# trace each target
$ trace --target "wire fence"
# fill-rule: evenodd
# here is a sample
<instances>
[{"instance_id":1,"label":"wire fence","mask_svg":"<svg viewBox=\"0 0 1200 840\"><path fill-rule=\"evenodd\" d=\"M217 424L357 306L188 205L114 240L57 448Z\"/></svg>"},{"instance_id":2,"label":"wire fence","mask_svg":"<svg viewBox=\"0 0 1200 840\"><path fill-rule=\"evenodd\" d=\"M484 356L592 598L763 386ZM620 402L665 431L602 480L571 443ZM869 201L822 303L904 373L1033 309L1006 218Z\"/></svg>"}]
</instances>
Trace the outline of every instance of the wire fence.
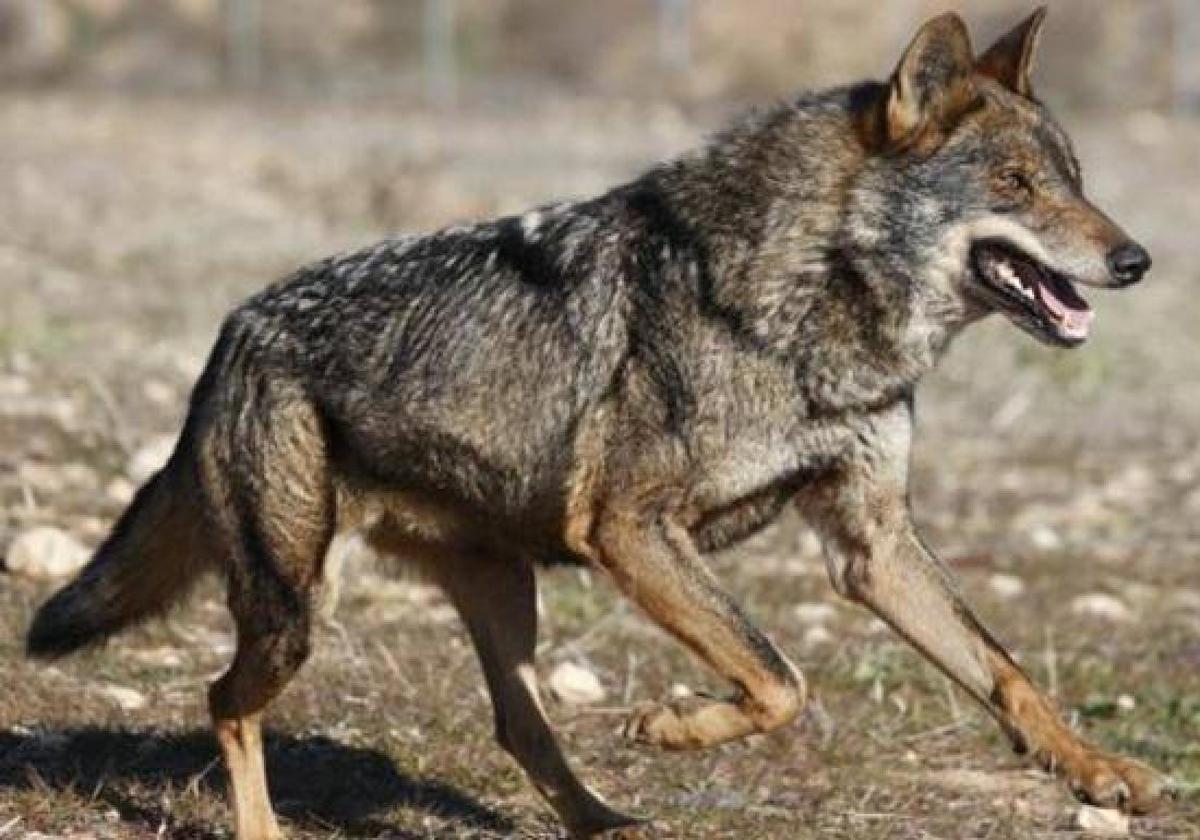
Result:
<instances>
[{"instance_id":1,"label":"wire fence","mask_svg":"<svg viewBox=\"0 0 1200 840\"><path fill-rule=\"evenodd\" d=\"M886 73L885 56L892 56L922 18L950 4L917 0L818 2L814 0L615 0L568 4L553 0L257 0L0 0L0 82L11 84L75 84L129 88L210 88L411 93L442 105L505 88L558 87L575 92L712 97L779 95L802 85ZM1101 103L1191 111L1200 107L1200 4L1194 0L1056 0L1042 58L1059 97L1084 107ZM980 35L994 36L1030 10L1026 0L968 0L958 4Z\"/></svg>"}]
</instances>

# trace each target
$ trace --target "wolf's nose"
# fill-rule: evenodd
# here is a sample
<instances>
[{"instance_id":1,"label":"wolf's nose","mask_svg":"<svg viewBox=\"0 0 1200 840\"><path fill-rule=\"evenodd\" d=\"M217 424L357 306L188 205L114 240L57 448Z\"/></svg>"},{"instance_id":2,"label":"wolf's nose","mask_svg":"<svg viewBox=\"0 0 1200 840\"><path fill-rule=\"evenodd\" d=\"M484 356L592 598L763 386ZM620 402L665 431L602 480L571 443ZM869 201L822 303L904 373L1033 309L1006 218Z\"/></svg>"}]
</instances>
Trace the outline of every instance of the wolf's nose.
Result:
<instances>
[{"instance_id":1,"label":"wolf's nose","mask_svg":"<svg viewBox=\"0 0 1200 840\"><path fill-rule=\"evenodd\" d=\"M1133 242L1129 242L1115 248L1107 255L1107 263L1114 278L1120 286L1130 285L1139 281L1150 267L1152 262L1151 257L1143 247Z\"/></svg>"}]
</instances>

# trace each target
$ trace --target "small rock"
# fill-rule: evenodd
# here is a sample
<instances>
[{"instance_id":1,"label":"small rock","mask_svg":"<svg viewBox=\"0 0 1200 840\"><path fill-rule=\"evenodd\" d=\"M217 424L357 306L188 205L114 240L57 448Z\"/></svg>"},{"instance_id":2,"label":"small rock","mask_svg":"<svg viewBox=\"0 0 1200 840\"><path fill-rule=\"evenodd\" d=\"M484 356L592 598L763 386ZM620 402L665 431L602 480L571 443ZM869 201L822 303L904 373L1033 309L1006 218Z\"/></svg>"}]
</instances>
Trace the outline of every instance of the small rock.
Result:
<instances>
[{"instance_id":1,"label":"small rock","mask_svg":"<svg viewBox=\"0 0 1200 840\"><path fill-rule=\"evenodd\" d=\"M802 623L811 625L824 624L834 619L837 614L836 608L830 604L819 602L807 602L795 605L793 609L793 616Z\"/></svg>"},{"instance_id":2,"label":"small rock","mask_svg":"<svg viewBox=\"0 0 1200 840\"><path fill-rule=\"evenodd\" d=\"M871 635L885 635L893 633L891 627L885 622L878 618L872 618L866 624L866 632Z\"/></svg>"},{"instance_id":3,"label":"small rock","mask_svg":"<svg viewBox=\"0 0 1200 840\"><path fill-rule=\"evenodd\" d=\"M9 546L4 564L10 572L34 579L60 578L74 574L85 565L90 556L90 551L64 530L48 526L38 526L20 533Z\"/></svg>"},{"instance_id":4,"label":"small rock","mask_svg":"<svg viewBox=\"0 0 1200 840\"><path fill-rule=\"evenodd\" d=\"M687 699L695 695L693 691L687 684L679 683L674 683L669 690L669 694L672 699L679 700Z\"/></svg>"},{"instance_id":5,"label":"small rock","mask_svg":"<svg viewBox=\"0 0 1200 840\"><path fill-rule=\"evenodd\" d=\"M105 495L112 501L124 505L128 504L132 499L136 491L134 484L126 478L118 476L109 481L105 487Z\"/></svg>"},{"instance_id":6,"label":"small rock","mask_svg":"<svg viewBox=\"0 0 1200 840\"><path fill-rule=\"evenodd\" d=\"M1106 485L1105 494L1109 500L1119 502L1134 501L1151 496L1157 480L1155 475L1143 465L1133 464L1128 466Z\"/></svg>"},{"instance_id":7,"label":"small rock","mask_svg":"<svg viewBox=\"0 0 1200 840\"><path fill-rule=\"evenodd\" d=\"M1194 590L1177 590L1168 596L1166 600L1169 608L1184 611L1193 611L1200 612L1200 591Z\"/></svg>"},{"instance_id":8,"label":"small rock","mask_svg":"<svg viewBox=\"0 0 1200 840\"><path fill-rule=\"evenodd\" d=\"M212 630L204 626L173 621L170 625L174 635L195 650L202 651L205 656L223 657L232 653L235 647L235 638L234 634Z\"/></svg>"},{"instance_id":9,"label":"small rock","mask_svg":"<svg viewBox=\"0 0 1200 840\"><path fill-rule=\"evenodd\" d=\"M126 711L135 711L145 707L147 700L141 692L131 688L113 684L109 684L99 688L99 693L114 702L122 709Z\"/></svg>"},{"instance_id":10,"label":"small rock","mask_svg":"<svg viewBox=\"0 0 1200 840\"><path fill-rule=\"evenodd\" d=\"M1021 578L1014 575L1002 573L998 573L991 575L988 581L989 589L998 597L1005 599L1015 599L1025 592L1025 584Z\"/></svg>"},{"instance_id":11,"label":"small rock","mask_svg":"<svg viewBox=\"0 0 1200 840\"><path fill-rule=\"evenodd\" d=\"M834 637L832 633L822 625L813 625L806 630L803 636L802 641L803 646L807 649L812 649L834 643Z\"/></svg>"},{"instance_id":12,"label":"small rock","mask_svg":"<svg viewBox=\"0 0 1200 840\"><path fill-rule=\"evenodd\" d=\"M148 665L170 668L180 667L184 661L178 649L167 645L152 648L127 650L126 656L138 662Z\"/></svg>"},{"instance_id":13,"label":"small rock","mask_svg":"<svg viewBox=\"0 0 1200 840\"><path fill-rule=\"evenodd\" d=\"M97 543L110 532L113 525L112 521L95 516L81 516L73 520L71 529L72 533L77 534L84 543Z\"/></svg>"},{"instance_id":14,"label":"small rock","mask_svg":"<svg viewBox=\"0 0 1200 840\"><path fill-rule=\"evenodd\" d=\"M10 397L25 396L33 393L33 387L28 379L17 375L0 375L0 397Z\"/></svg>"},{"instance_id":15,"label":"small rock","mask_svg":"<svg viewBox=\"0 0 1200 840\"><path fill-rule=\"evenodd\" d=\"M174 450L176 440L174 436L163 435L155 438L140 447L131 457L126 466L126 473L135 483L141 483L147 480L163 467Z\"/></svg>"},{"instance_id":16,"label":"small rock","mask_svg":"<svg viewBox=\"0 0 1200 840\"><path fill-rule=\"evenodd\" d=\"M802 530L797 541L797 549L798 553L807 558L821 558L823 551L823 547L821 541L817 535L813 530L807 528Z\"/></svg>"},{"instance_id":17,"label":"small rock","mask_svg":"<svg viewBox=\"0 0 1200 840\"><path fill-rule=\"evenodd\" d=\"M1136 708L1136 702L1135 698L1127 694L1121 694L1117 699L1116 703L1119 710L1124 713L1128 713L1134 711Z\"/></svg>"},{"instance_id":18,"label":"small rock","mask_svg":"<svg viewBox=\"0 0 1200 840\"><path fill-rule=\"evenodd\" d=\"M569 705L587 705L601 702L605 699L606 693L598 678L591 670L570 662L564 662L555 668L550 675L547 683L550 690L560 701Z\"/></svg>"},{"instance_id":19,"label":"small rock","mask_svg":"<svg viewBox=\"0 0 1200 840\"><path fill-rule=\"evenodd\" d=\"M422 613L422 617L436 624L451 624L459 621L460 616L456 608L450 604L439 604L431 607Z\"/></svg>"},{"instance_id":20,"label":"small rock","mask_svg":"<svg viewBox=\"0 0 1200 840\"><path fill-rule=\"evenodd\" d=\"M1045 551L1052 551L1061 548L1063 543L1061 536L1051 527L1043 524L1034 527L1031 531L1029 537L1032 543L1037 549Z\"/></svg>"},{"instance_id":21,"label":"small rock","mask_svg":"<svg viewBox=\"0 0 1200 840\"><path fill-rule=\"evenodd\" d=\"M142 386L142 393L149 401L161 406L173 405L178 400L175 390L168 384L160 380L152 379L147 379Z\"/></svg>"},{"instance_id":22,"label":"small rock","mask_svg":"<svg viewBox=\"0 0 1200 840\"><path fill-rule=\"evenodd\" d=\"M196 380L201 374L207 357L205 353L192 353L182 351L172 356L171 361L173 366L183 379L190 382Z\"/></svg>"},{"instance_id":23,"label":"small rock","mask_svg":"<svg viewBox=\"0 0 1200 840\"><path fill-rule=\"evenodd\" d=\"M1085 616L1118 623L1128 623L1134 619L1133 613L1125 603L1116 597L1103 593L1090 593L1075 597L1071 602L1070 608L1072 613L1076 615Z\"/></svg>"},{"instance_id":24,"label":"small rock","mask_svg":"<svg viewBox=\"0 0 1200 840\"><path fill-rule=\"evenodd\" d=\"M812 576L815 566L811 560L807 560L802 557L793 557L789 558L780 558L775 561L756 566L756 570L760 573L767 576L771 575L796 578Z\"/></svg>"},{"instance_id":25,"label":"small rock","mask_svg":"<svg viewBox=\"0 0 1200 840\"><path fill-rule=\"evenodd\" d=\"M1129 817L1114 809L1101 809L1088 805L1083 805L1076 816L1077 826L1090 836L1103 837L1128 837L1130 833L1130 822Z\"/></svg>"}]
</instances>

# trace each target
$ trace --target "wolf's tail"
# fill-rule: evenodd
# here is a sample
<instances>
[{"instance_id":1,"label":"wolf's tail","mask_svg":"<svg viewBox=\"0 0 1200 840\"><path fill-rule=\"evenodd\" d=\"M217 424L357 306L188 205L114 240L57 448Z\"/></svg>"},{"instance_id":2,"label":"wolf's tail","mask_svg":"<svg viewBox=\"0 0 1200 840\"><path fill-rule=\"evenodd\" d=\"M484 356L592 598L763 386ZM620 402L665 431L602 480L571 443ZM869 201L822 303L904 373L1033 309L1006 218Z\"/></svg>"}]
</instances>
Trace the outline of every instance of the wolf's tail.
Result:
<instances>
[{"instance_id":1,"label":"wolf's tail","mask_svg":"<svg viewBox=\"0 0 1200 840\"><path fill-rule=\"evenodd\" d=\"M140 489L106 540L75 579L49 599L37 612L27 636L27 653L33 657L56 658L101 641L117 631L153 614L163 612L182 596L215 558L206 547L199 488L191 475L189 459L178 449L166 466Z\"/></svg>"}]
</instances>

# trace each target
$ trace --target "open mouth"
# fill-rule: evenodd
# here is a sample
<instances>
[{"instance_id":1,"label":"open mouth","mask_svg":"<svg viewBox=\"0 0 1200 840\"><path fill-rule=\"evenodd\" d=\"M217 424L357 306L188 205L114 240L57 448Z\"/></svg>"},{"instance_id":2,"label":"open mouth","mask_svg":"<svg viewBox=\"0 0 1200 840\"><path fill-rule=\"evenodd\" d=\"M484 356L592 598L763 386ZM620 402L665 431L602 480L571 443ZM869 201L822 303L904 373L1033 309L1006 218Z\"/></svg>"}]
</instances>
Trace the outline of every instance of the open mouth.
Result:
<instances>
[{"instance_id":1,"label":"open mouth","mask_svg":"<svg viewBox=\"0 0 1200 840\"><path fill-rule=\"evenodd\" d=\"M990 303L1008 314L1013 320L1040 338L1064 345L1081 344L1088 336L1094 313L1085 299L1080 296L1069 278L1047 267L1009 243L998 239L986 239L974 243L971 254L975 273L988 293Z\"/></svg>"}]
</instances>

